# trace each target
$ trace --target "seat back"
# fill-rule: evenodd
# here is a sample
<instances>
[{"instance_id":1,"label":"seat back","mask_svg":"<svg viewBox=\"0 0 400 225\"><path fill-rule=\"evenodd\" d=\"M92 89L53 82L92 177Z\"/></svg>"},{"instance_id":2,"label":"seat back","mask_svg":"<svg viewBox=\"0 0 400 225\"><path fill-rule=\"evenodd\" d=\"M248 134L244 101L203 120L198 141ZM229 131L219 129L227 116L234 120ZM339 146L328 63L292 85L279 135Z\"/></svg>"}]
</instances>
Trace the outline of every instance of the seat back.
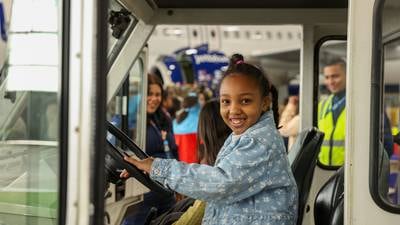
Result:
<instances>
[{"instance_id":1,"label":"seat back","mask_svg":"<svg viewBox=\"0 0 400 225\"><path fill-rule=\"evenodd\" d=\"M324 134L316 128L312 128L303 131L299 134L293 146L290 150L288 155L294 177L295 178L299 193L299 197L298 214L297 225L301 225L303 215L305 206L308 198L313 175L314 171L317 161L317 157L323 140Z\"/></svg>"},{"instance_id":2,"label":"seat back","mask_svg":"<svg viewBox=\"0 0 400 225\"><path fill-rule=\"evenodd\" d=\"M322 187L318 193L315 200L314 211L314 215L315 225L344 225L344 169L342 166ZM379 172L378 170L379 193L383 196L385 196L388 190L388 185L387 179L389 175L389 160L386 152L384 148L382 143L380 143L379 154Z\"/></svg>"},{"instance_id":3,"label":"seat back","mask_svg":"<svg viewBox=\"0 0 400 225\"><path fill-rule=\"evenodd\" d=\"M344 188L344 169L342 166L322 187L318 193L315 200L314 211L314 215L315 225L338 225L343 224L343 210Z\"/></svg>"},{"instance_id":4,"label":"seat back","mask_svg":"<svg viewBox=\"0 0 400 225\"><path fill-rule=\"evenodd\" d=\"M344 223L344 197L341 197L338 202L337 206L334 208L330 222L330 224L328 225L343 225Z\"/></svg>"}]
</instances>

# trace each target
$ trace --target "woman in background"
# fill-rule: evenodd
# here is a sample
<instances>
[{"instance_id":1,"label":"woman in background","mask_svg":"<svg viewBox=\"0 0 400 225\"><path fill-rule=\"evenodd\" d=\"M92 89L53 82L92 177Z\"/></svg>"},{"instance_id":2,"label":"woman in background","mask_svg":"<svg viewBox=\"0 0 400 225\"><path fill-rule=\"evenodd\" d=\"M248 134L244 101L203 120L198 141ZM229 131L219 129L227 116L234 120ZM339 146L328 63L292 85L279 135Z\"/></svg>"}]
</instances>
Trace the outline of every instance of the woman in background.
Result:
<instances>
[{"instance_id":1,"label":"woman in background","mask_svg":"<svg viewBox=\"0 0 400 225\"><path fill-rule=\"evenodd\" d=\"M173 158L177 159L177 148L172 130L172 126L170 118L165 114L161 107L163 92L161 80L157 76L149 74L148 79L147 111L147 118L146 153L152 157L169 158ZM158 213L161 214L170 208L175 204L175 197L172 193L169 197L161 198L154 192L150 191L144 195L144 200L138 206L138 211L134 214L127 217L123 223L123 225L140 225L144 224L147 215L151 208L153 207L157 208Z\"/></svg>"}]
</instances>

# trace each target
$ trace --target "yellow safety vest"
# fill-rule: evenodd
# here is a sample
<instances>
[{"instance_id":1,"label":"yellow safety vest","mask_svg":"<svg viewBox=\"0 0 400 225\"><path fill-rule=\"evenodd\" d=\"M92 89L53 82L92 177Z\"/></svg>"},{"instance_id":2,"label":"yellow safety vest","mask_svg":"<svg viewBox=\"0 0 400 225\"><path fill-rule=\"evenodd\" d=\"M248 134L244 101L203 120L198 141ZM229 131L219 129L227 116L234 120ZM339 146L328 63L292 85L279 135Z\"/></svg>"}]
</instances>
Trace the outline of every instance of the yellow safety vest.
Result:
<instances>
[{"instance_id":1,"label":"yellow safety vest","mask_svg":"<svg viewBox=\"0 0 400 225\"><path fill-rule=\"evenodd\" d=\"M321 148L319 155L319 163L325 166L341 166L344 164L345 154L345 144L346 116L345 109L343 109L338 118L335 125L333 121L332 104L333 94L327 99L319 103L318 110L318 127L321 131L325 133L324 139Z\"/></svg>"}]
</instances>

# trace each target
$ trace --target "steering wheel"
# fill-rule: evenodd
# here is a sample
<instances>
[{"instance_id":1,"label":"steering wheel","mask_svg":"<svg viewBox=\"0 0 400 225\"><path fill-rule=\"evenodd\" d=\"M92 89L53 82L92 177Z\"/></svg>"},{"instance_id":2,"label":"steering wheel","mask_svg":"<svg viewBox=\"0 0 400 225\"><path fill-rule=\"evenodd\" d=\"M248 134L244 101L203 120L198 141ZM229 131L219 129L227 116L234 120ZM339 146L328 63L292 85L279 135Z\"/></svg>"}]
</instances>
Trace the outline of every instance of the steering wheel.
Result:
<instances>
[{"instance_id":1,"label":"steering wheel","mask_svg":"<svg viewBox=\"0 0 400 225\"><path fill-rule=\"evenodd\" d=\"M163 195L171 195L173 192L169 189L165 187L160 183L151 179L148 174L146 174L133 165L129 163L124 160L124 156L129 156L125 151L118 147L113 145L107 139L106 154L105 163L107 179L110 183L118 184L122 183L124 179L119 177L122 169L126 169L129 173L129 174L135 178L140 182L151 190ZM146 153L141 150L131 139L120 130L113 125L107 121L107 127L108 131L112 134L126 146L140 159L144 159L149 157Z\"/></svg>"}]
</instances>

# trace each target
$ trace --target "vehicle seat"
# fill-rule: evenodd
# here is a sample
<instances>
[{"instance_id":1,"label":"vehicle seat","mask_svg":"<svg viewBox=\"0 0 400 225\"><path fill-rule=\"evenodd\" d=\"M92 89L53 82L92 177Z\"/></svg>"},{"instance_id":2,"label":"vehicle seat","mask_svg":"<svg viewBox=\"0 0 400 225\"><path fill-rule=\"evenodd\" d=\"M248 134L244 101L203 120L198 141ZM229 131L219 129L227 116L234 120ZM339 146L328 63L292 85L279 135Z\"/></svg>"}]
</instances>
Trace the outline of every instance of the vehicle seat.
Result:
<instances>
[{"instance_id":1,"label":"vehicle seat","mask_svg":"<svg viewBox=\"0 0 400 225\"><path fill-rule=\"evenodd\" d=\"M290 150L288 155L291 168L295 178L299 193L299 199L298 214L297 225L301 225L305 206L308 198L313 175L314 171L317 161L317 157L323 140L324 134L316 128L311 128L300 132L293 146Z\"/></svg>"},{"instance_id":2,"label":"vehicle seat","mask_svg":"<svg viewBox=\"0 0 400 225\"><path fill-rule=\"evenodd\" d=\"M343 215L344 206L343 208L344 200L344 169L342 166L323 186L318 193L315 200L314 211L314 215L315 225L343 225L344 219Z\"/></svg>"},{"instance_id":3,"label":"vehicle seat","mask_svg":"<svg viewBox=\"0 0 400 225\"><path fill-rule=\"evenodd\" d=\"M318 193L316 197L314 208L314 215L315 225L344 225L344 167L341 167L323 186ZM379 172L378 170L379 193L383 196L385 196L388 190L388 186L389 166L389 160L386 152L384 148L382 143L380 143L379 154Z\"/></svg>"}]
</instances>

